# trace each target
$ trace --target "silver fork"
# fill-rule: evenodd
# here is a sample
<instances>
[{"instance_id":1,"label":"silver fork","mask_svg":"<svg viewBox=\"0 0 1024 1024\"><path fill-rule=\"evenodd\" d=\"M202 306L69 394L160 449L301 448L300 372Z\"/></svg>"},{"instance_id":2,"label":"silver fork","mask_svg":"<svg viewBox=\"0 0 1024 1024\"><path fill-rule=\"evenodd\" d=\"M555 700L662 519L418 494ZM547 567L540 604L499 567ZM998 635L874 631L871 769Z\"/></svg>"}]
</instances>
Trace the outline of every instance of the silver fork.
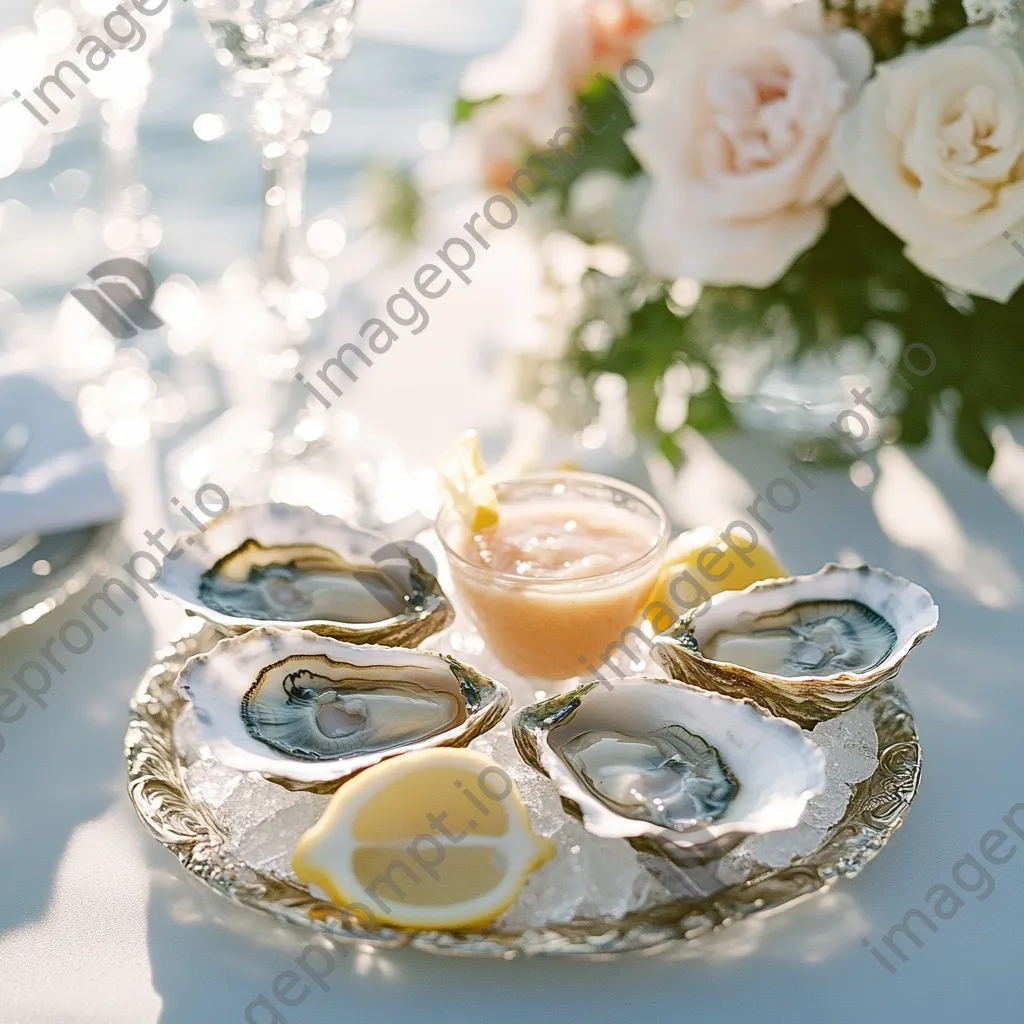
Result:
<instances>
[{"instance_id":1,"label":"silver fork","mask_svg":"<svg viewBox=\"0 0 1024 1024\"><path fill-rule=\"evenodd\" d=\"M0 438L0 477L7 475L15 466L28 444L30 432L24 423L14 423ZM12 543L0 549L0 570L21 559L38 545L40 537L30 533L19 538Z\"/></svg>"}]
</instances>

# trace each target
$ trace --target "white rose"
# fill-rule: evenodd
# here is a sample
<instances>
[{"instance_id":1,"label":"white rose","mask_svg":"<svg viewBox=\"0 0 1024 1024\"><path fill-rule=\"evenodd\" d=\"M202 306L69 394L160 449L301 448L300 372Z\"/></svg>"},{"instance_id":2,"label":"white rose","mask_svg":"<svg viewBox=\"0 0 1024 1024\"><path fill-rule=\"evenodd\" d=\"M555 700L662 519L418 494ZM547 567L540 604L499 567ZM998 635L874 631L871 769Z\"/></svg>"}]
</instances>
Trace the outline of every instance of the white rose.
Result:
<instances>
[{"instance_id":1,"label":"white rose","mask_svg":"<svg viewBox=\"0 0 1024 1024\"><path fill-rule=\"evenodd\" d=\"M704 284L766 286L773 284L824 231L828 208L843 196L840 175L830 144L837 120L870 73L872 57L866 41L854 30L826 31L820 0L810 0L773 13L765 3L748 3L733 10L720 5L702 7L688 20L658 32L641 55L653 70L654 84L647 93L632 98L637 125L626 140L653 181L638 229L642 254L651 269L666 276L695 278Z\"/></svg>"},{"instance_id":2,"label":"white rose","mask_svg":"<svg viewBox=\"0 0 1024 1024\"><path fill-rule=\"evenodd\" d=\"M983 28L967 29L938 45L914 52L881 65L852 110L841 121L835 148L850 190L868 210L906 243L905 255L924 272L958 290L1006 302L1024 279L1024 259L1005 237L1024 230L1024 65L1013 49L999 46Z\"/></svg>"}]
</instances>

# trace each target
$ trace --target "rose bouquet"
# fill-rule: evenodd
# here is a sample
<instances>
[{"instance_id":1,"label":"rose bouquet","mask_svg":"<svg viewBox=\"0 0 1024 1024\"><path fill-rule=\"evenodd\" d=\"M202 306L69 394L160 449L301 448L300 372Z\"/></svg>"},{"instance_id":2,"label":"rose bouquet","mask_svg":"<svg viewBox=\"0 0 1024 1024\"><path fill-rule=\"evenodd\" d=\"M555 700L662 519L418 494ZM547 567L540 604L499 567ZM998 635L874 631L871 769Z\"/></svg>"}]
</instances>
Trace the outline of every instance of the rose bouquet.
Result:
<instances>
[{"instance_id":1,"label":"rose bouquet","mask_svg":"<svg viewBox=\"0 0 1024 1024\"><path fill-rule=\"evenodd\" d=\"M874 428L912 443L925 440L935 411L950 414L960 450L983 469L992 462L991 420L1024 407L1024 95L1024 17L1019 0L687 0L668 8L655 0L540 0L528 5L523 29L505 52L472 63L464 80L456 118L470 124L488 186L524 197L546 231L567 238L581 255L581 277L566 294L570 315L563 358L586 380L609 372L625 377L636 428L655 435L673 455L672 433L685 421L704 430L731 423L738 393L758 389L740 370L854 348L892 371L871 398L862 391L858 409ZM559 130L572 122L581 129L567 143ZM914 386L898 389L891 382L910 373Z\"/></svg>"}]
</instances>

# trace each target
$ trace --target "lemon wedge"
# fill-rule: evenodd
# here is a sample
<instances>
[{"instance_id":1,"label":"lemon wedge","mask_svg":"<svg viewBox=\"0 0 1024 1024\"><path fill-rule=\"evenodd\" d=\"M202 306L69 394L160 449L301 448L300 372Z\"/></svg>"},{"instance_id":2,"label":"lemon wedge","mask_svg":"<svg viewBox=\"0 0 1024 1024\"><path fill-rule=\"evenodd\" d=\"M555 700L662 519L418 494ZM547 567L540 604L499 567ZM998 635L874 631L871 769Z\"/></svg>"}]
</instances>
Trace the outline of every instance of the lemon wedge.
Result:
<instances>
[{"instance_id":1,"label":"lemon wedge","mask_svg":"<svg viewBox=\"0 0 1024 1024\"><path fill-rule=\"evenodd\" d=\"M479 446L477 434L471 430L463 434L440 461L438 467L441 479L454 504L456 511L467 527L475 533L497 523L499 516L498 500L494 489L487 477Z\"/></svg>"},{"instance_id":2,"label":"lemon wedge","mask_svg":"<svg viewBox=\"0 0 1024 1024\"><path fill-rule=\"evenodd\" d=\"M681 534L672 540L667 549L660 574L648 602L661 602L677 617L718 592L744 589L758 581L786 576L788 572L763 542L745 551L747 538L741 535L735 539L741 554L727 545L721 535L709 527L700 527ZM663 611L656 606L649 607L647 617L656 630L667 628Z\"/></svg>"},{"instance_id":3,"label":"lemon wedge","mask_svg":"<svg viewBox=\"0 0 1024 1024\"><path fill-rule=\"evenodd\" d=\"M301 836L291 860L296 874L303 882L320 887L337 904L365 914L372 925L379 923L433 929L473 927L493 920L513 903L532 872L556 852L553 843L532 833L526 809L511 778L493 759L475 751L456 748L435 748L397 756L367 769L336 791L319 821Z\"/></svg>"}]
</instances>

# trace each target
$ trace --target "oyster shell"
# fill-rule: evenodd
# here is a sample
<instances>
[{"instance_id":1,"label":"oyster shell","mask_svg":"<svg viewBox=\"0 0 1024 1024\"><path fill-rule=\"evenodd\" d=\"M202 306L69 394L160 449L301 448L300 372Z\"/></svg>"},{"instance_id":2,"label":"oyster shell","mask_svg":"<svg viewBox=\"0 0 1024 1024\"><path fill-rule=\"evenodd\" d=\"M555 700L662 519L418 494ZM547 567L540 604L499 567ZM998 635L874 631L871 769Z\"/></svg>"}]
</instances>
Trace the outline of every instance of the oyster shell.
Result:
<instances>
[{"instance_id":1,"label":"oyster shell","mask_svg":"<svg viewBox=\"0 0 1024 1024\"><path fill-rule=\"evenodd\" d=\"M850 709L864 694L895 674L911 649L938 626L938 609L927 590L880 569L829 564L815 574L760 582L740 592L722 592L683 616L674 626L654 639L654 655L661 666L674 678L730 696L750 698L771 712L810 727Z\"/></svg>"},{"instance_id":2,"label":"oyster shell","mask_svg":"<svg viewBox=\"0 0 1024 1024\"><path fill-rule=\"evenodd\" d=\"M582 819L588 831L605 838L625 838L638 848L651 849L684 863L723 855L746 835L795 828L810 798L825 790L825 754L794 723L767 715L752 704L666 679L629 677L607 690L599 680L518 711L513 721L513 736L524 761L555 781L567 810Z\"/></svg>"},{"instance_id":3,"label":"oyster shell","mask_svg":"<svg viewBox=\"0 0 1024 1024\"><path fill-rule=\"evenodd\" d=\"M189 659L178 678L177 688L192 702L203 742L218 761L239 771L255 771L292 788L314 788L336 782L391 755L434 746L463 746L498 723L512 704L507 688L484 677L449 656L431 652L345 643L304 630L258 627L240 636L223 639L208 652Z\"/></svg>"},{"instance_id":4,"label":"oyster shell","mask_svg":"<svg viewBox=\"0 0 1024 1024\"><path fill-rule=\"evenodd\" d=\"M451 623L454 613L435 576L417 556L417 546L402 542L390 545L386 538L306 508L279 503L236 508L215 520L205 531L180 538L176 557L167 556L157 585L163 593L228 634L238 634L259 625L304 628L343 641L413 647Z\"/></svg>"}]
</instances>

